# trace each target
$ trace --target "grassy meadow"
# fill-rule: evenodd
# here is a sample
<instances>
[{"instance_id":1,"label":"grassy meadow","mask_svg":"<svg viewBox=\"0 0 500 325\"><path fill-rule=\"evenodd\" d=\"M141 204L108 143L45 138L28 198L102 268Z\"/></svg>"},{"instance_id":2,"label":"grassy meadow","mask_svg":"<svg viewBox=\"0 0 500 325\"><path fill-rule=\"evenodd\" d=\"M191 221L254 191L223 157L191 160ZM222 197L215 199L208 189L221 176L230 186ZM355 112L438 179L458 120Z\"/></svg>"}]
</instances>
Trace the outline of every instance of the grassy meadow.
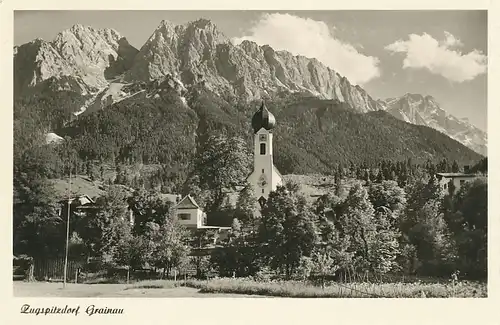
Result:
<instances>
[{"instance_id":1,"label":"grassy meadow","mask_svg":"<svg viewBox=\"0 0 500 325\"><path fill-rule=\"evenodd\" d=\"M277 281L261 282L250 279L232 278L218 278L209 280L191 280L183 281L161 280L143 281L131 285L126 289L165 289L185 286L198 289L200 293L220 294L224 293L278 297L303 298L452 298L487 297L487 284L478 282L438 283L423 283L419 282L411 283L335 283L328 283L324 288L300 281Z\"/></svg>"}]
</instances>

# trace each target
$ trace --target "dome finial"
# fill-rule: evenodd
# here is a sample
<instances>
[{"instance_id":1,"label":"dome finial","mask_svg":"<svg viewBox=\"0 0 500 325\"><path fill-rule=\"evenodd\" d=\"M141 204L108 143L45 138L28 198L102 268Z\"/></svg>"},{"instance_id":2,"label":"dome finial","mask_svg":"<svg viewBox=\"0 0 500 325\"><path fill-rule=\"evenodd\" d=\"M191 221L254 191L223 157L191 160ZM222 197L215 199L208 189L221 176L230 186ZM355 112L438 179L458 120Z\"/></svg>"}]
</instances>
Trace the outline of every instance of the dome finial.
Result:
<instances>
[{"instance_id":1,"label":"dome finial","mask_svg":"<svg viewBox=\"0 0 500 325\"><path fill-rule=\"evenodd\" d=\"M262 128L263 128L269 131L275 126L276 122L275 118L274 117L269 111L266 106L264 100L262 100L261 103L260 109L255 113L252 119L252 126L254 130L255 134L256 133Z\"/></svg>"}]
</instances>

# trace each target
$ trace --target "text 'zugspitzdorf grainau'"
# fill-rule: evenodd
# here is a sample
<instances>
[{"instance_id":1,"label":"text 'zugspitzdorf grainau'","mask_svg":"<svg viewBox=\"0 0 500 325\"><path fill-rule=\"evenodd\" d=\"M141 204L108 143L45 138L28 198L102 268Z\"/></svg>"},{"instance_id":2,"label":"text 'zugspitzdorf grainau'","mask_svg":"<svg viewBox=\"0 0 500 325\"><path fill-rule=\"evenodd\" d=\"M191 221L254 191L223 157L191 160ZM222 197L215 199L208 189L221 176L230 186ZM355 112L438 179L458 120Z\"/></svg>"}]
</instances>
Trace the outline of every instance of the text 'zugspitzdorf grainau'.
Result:
<instances>
[{"instance_id":1,"label":"text 'zugspitzdorf grainau'","mask_svg":"<svg viewBox=\"0 0 500 325\"><path fill-rule=\"evenodd\" d=\"M80 312L80 306L70 307L67 305L63 307L51 306L53 307L33 307L28 304L24 304L21 308L21 313L26 314L42 315L57 314L74 314L76 317ZM89 316L97 314L123 314L125 310L118 308L98 307L94 305L90 305L85 308L84 313Z\"/></svg>"}]
</instances>

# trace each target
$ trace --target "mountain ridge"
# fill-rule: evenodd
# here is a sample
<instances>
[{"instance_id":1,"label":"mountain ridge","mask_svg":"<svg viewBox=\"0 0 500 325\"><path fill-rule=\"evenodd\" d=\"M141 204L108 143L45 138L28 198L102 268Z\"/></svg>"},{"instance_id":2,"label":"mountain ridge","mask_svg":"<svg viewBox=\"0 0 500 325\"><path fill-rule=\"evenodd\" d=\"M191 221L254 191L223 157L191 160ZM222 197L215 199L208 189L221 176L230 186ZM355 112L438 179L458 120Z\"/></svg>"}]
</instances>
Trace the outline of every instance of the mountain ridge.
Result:
<instances>
[{"instance_id":1,"label":"mountain ridge","mask_svg":"<svg viewBox=\"0 0 500 325\"><path fill-rule=\"evenodd\" d=\"M469 147L475 151L483 155L487 155L487 134L483 131L472 124L466 119L460 119L450 114L439 105L435 98L429 95L407 93L402 96L395 98L390 98L384 101L384 109L389 113L399 119L414 124L428 126L441 132Z\"/></svg>"},{"instance_id":2,"label":"mountain ridge","mask_svg":"<svg viewBox=\"0 0 500 325\"><path fill-rule=\"evenodd\" d=\"M381 109L364 89L351 85L349 81L317 60L293 55L286 51L276 51L267 45L261 46L247 40L236 46L219 31L213 23L205 19L201 19L182 25L175 25L163 20L142 47L135 54L126 56L127 62L134 61L121 78L126 82L154 80L169 75L173 75L187 85L203 82L210 90L220 94L227 93L250 100L258 98L265 98L282 91L303 92L325 99L336 99L346 102L359 112L364 112ZM44 42L50 45L62 43L58 40L61 34L73 40L65 49L70 62L76 62L75 58L83 57L83 53L75 45L74 34L85 40L83 31L87 32L91 37L96 34L102 38L102 34L90 27L77 25L60 33L53 42ZM67 62L61 62L59 53L50 53L46 56L52 68L50 76L82 76L80 72L68 66ZM103 77L104 71L90 73L92 78L83 79L87 93L95 92L109 85ZM112 52L113 57L117 56L115 48L109 45L102 48L101 52ZM15 48L15 58L23 51L22 45ZM109 60L102 59L100 63L105 65ZM120 35L111 30L107 34ZM84 73L82 77L87 77L88 73ZM68 49L75 49L74 54ZM96 57L89 55L91 60ZM111 39L116 43L116 37Z\"/></svg>"},{"instance_id":3,"label":"mountain ridge","mask_svg":"<svg viewBox=\"0 0 500 325\"><path fill-rule=\"evenodd\" d=\"M54 78L58 79L63 77L75 80L80 88L80 92L85 95L96 91L105 87L109 84L108 80L128 69L131 61L131 57L135 57L137 50L123 37L115 30L107 28L101 29L96 29L78 24L57 34L51 42L39 38L14 48L14 83L15 93L21 93L40 84L49 79Z\"/></svg>"},{"instance_id":4,"label":"mountain ridge","mask_svg":"<svg viewBox=\"0 0 500 325\"><path fill-rule=\"evenodd\" d=\"M355 113L367 113L386 110L394 116L399 112L392 101L375 100L360 86L351 84L348 80L316 59L293 55L286 51L276 51L267 45L261 46L248 40L235 45L208 20L201 19L182 25L176 25L163 20L140 49L133 47L117 31L110 29L97 30L87 26L77 25L58 34L52 42L36 40L14 48L15 84L16 93L22 97L30 93L44 91L46 97L64 90L76 97L71 101L72 105L83 102L79 109L74 109L68 120L87 114L92 114L120 103L133 103L139 109L140 105L137 101L153 98L161 101L167 94L189 109L189 98L195 89L200 87L212 93L215 101L229 102L240 101L247 103L263 98L269 101L279 101L280 96L297 95L290 98L311 97L326 101L332 100L340 103ZM415 120L414 124L430 126L426 120ZM213 102L206 105L217 111L209 114L219 114ZM58 106L57 100L51 100L52 105ZM51 125L63 125L63 120ZM331 122L324 120L323 126ZM401 114L397 118L405 120Z\"/></svg>"}]
</instances>

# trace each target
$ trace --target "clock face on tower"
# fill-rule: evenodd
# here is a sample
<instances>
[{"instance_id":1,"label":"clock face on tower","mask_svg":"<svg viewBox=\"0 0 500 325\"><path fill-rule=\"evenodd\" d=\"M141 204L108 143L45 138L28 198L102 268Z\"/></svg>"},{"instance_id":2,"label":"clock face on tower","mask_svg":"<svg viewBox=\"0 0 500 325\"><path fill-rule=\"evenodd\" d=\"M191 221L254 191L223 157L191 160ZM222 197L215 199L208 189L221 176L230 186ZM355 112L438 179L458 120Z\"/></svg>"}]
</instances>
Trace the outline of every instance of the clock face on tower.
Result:
<instances>
[{"instance_id":1,"label":"clock face on tower","mask_svg":"<svg viewBox=\"0 0 500 325\"><path fill-rule=\"evenodd\" d=\"M264 187L267 185L267 179L265 175L266 174L262 174L259 178L257 184L261 187L263 188Z\"/></svg>"}]
</instances>

